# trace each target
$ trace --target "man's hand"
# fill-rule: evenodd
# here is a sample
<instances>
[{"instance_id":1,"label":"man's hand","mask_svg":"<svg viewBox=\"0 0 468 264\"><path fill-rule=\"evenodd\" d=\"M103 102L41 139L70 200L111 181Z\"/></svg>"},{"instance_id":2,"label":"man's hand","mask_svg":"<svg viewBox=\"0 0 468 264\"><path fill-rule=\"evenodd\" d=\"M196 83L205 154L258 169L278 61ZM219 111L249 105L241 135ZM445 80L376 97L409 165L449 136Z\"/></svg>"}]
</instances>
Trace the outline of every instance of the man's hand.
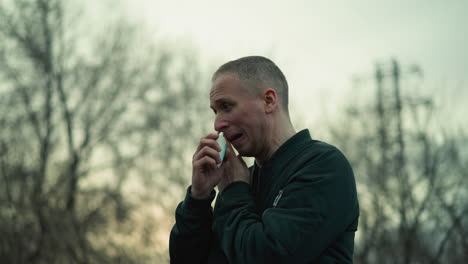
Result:
<instances>
[{"instance_id":1,"label":"man's hand","mask_svg":"<svg viewBox=\"0 0 468 264\"><path fill-rule=\"evenodd\" d=\"M193 171L192 172L192 180L191 195L196 198L202 198L208 196L220 181L223 174L223 167L219 168L215 165L221 162L219 152L221 149L219 145L216 141L219 135L212 133L201 139L197 149L193 157L192 164Z\"/></svg>"},{"instance_id":2,"label":"man's hand","mask_svg":"<svg viewBox=\"0 0 468 264\"><path fill-rule=\"evenodd\" d=\"M218 188L221 193L227 185L237 181L242 181L250 184L251 182L249 169L239 154L237 157L235 153L230 142L227 142L227 147L226 156L221 167L224 169L224 174L218 184Z\"/></svg>"}]
</instances>

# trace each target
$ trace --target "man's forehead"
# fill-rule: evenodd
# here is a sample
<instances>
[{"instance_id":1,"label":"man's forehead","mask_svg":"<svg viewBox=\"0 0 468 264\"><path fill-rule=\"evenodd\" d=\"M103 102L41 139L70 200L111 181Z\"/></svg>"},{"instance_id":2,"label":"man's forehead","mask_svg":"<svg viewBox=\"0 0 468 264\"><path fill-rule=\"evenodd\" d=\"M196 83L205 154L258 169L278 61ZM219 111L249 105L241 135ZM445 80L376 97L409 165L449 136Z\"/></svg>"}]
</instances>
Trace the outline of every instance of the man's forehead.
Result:
<instances>
[{"instance_id":1,"label":"man's forehead","mask_svg":"<svg viewBox=\"0 0 468 264\"><path fill-rule=\"evenodd\" d=\"M210 91L210 103L212 106L220 101L224 102L229 101L234 101L246 99L251 99L256 97L256 95L249 91L245 86L244 82L241 81L236 74L226 73L220 75L214 79L212 83L212 87Z\"/></svg>"},{"instance_id":2,"label":"man's forehead","mask_svg":"<svg viewBox=\"0 0 468 264\"><path fill-rule=\"evenodd\" d=\"M227 92L222 89L212 89L210 93L210 106L212 107L222 102L229 100L232 96Z\"/></svg>"},{"instance_id":3,"label":"man's forehead","mask_svg":"<svg viewBox=\"0 0 468 264\"><path fill-rule=\"evenodd\" d=\"M213 80L212 85L212 90L217 87L225 87L226 85L235 83L239 81L238 77L236 75L227 73L226 74L222 74L218 76Z\"/></svg>"},{"instance_id":4,"label":"man's forehead","mask_svg":"<svg viewBox=\"0 0 468 264\"><path fill-rule=\"evenodd\" d=\"M235 91L238 85L239 85L237 77L234 76L229 74L223 74L218 77L213 81L212 86L210 92L210 99L220 96L226 95Z\"/></svg>"},{"instance_id":5,"label":"man's forehead","mask_svg":"<svg viewBox=\"0 0 468 264\"><path fill-rule=\"evenodd\" d=\"M211 102L215 100L216 100L217 97L222 96L225 92L224 93L224 88L221 86L217 86L213 85L210 91L209 97Z\"/></svg>"}]
</instances>

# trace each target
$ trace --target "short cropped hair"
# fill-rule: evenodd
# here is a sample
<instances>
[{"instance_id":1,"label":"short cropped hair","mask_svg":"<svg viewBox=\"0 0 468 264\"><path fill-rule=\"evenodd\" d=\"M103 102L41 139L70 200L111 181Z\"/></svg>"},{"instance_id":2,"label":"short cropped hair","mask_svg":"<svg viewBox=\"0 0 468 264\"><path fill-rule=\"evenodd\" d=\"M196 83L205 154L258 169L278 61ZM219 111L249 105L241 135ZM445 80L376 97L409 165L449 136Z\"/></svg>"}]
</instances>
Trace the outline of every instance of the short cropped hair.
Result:
<instances>
[{"instance_id":1,"label":"short cropped hair","mask_svg":"<svg viewBox=\"0 0 468 264\"><path fill-rule=\"evenodd\" d=\"M219 67L219 69L213 74L212 81L215 81L220 75L228 73L235 74L249 91L254 93L255 95L259 95L265 88L273 88L277 93L280 99L281 104L284 110L288 113L288 84L285 76L276 64L269 59L261 56L247 56L226 63Z\"/></svg>"}]
</instances>

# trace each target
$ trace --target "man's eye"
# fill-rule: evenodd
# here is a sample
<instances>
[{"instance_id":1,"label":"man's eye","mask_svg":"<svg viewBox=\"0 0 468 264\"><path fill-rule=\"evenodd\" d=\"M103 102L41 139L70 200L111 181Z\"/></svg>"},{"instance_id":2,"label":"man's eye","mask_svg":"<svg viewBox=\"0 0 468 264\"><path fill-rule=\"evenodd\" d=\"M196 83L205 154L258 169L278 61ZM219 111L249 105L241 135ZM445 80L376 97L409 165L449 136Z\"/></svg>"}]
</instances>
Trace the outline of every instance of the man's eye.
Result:
<instances>
[{"instance_id":1,"label":"man's eye","mask_svg":"<svg viewBox=\"0 0 468 264\"><path fill-rule=\"evenodd\" d=\"M225 111L228 111L230 109L230 105L228 103L224 103L221 105L221 109Z\"/></svg>"}]
</instances>

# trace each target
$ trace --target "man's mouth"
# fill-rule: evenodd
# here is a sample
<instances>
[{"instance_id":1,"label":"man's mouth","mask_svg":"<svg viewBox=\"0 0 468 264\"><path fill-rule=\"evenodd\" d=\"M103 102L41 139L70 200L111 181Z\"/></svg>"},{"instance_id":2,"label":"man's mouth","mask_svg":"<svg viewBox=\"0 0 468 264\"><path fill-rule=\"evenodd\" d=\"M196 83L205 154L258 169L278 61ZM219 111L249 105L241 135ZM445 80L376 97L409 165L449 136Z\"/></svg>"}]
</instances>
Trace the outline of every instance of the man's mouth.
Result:
<instances>
[{"instance_id":1,"label":"man's mouth","mask_svg":"<svg viewBox=\"0 0 468 264\"><path fill-rule=\"evenodd\" d=\"M243 137L243 133L236 133L231 135L227 138L231 143L235 145L241 141Z\"/></svg>"}]
</instances>

